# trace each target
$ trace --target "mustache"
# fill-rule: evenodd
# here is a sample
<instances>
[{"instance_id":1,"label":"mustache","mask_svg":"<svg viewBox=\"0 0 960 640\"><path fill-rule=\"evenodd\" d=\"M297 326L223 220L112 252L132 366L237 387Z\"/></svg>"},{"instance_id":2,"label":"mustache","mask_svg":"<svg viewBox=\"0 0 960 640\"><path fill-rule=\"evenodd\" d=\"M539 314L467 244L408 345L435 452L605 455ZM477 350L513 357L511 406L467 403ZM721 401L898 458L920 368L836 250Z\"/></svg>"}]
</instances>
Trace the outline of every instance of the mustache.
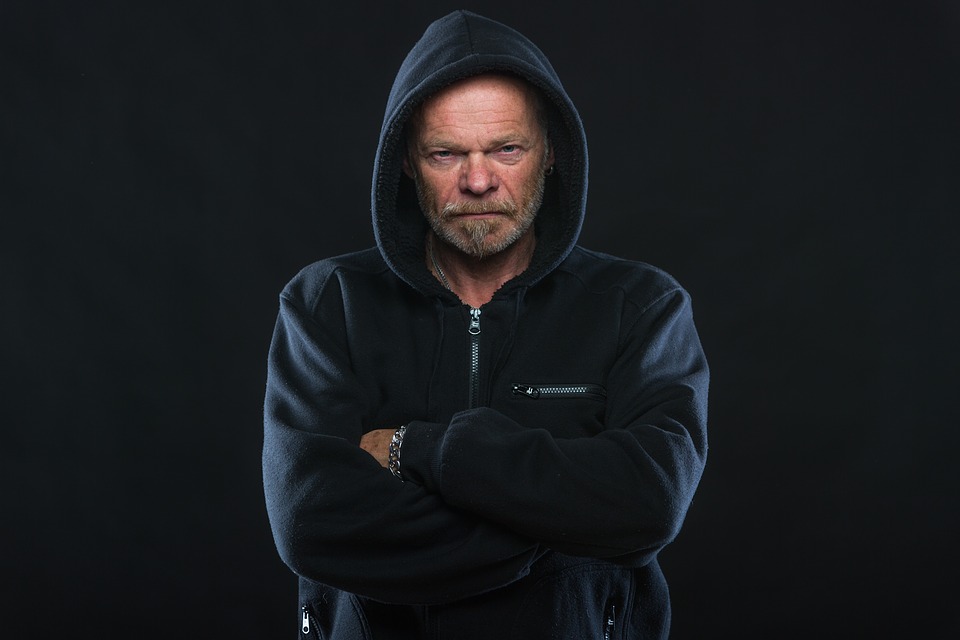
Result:
<instances>
[{"instance_id":1,"label":"mustache","mask_svg":"<svg viewBox=\"0 0 960 640\"><path fill-rule=\"evenodd\" d=\"M453 202L446 203L440 212L440 217L446 221L458 215L471 214L479 214L491 212L498 212L512 218L517 216L519 212L518 206L511 200L500 199L500 200Z\"/></svg>"}]
</instances>

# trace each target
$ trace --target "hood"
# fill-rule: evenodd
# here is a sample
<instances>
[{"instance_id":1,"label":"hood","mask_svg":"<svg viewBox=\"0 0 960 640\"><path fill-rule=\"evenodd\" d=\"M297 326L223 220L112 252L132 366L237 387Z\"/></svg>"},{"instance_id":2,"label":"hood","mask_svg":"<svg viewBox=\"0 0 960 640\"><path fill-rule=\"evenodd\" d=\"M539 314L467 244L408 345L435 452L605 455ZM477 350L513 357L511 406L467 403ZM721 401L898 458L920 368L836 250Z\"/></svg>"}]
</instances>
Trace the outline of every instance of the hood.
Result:
<instances>
[{"instance_id":1,"label":"hood","mask_svg":"<svg viewBox=\"0 0 960 640\"><path fill-rule=\"evenodd\" d=\"M430 24L402 63L388 98L375 161L372 188L372 216L376 243L387 264L402 279L423 293L443 290L424 264L424 240L428 225L419 207L413 181L402 172L402 161L405 150L404 125L416 106L443 87L464 78L492 71L510 72L526 80L541 90L548 104L548 134L555 153L555 171L546 180L544 201L535 221L537 244L530 266L525 272L505 285L502 290L533 284L559 265L577 243L585 210L588 166L586 142L580 117L550 63L538 47L517 31L503 24L468 11L456 11Z\"/></svg>"}]
</instances>

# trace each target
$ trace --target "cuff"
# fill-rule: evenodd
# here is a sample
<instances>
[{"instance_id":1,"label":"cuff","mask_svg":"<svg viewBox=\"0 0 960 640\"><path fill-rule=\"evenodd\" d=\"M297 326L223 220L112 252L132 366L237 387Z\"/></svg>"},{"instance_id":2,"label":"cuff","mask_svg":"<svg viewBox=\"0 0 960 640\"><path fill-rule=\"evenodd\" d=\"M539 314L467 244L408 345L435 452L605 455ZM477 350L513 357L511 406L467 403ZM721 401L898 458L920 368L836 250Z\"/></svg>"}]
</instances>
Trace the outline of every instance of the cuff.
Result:
<instances>
[{"instance_id":1,"label":"cuff","mask_svg":"<svg viewBox=\"0 0 960 640\"><path fill-rule=\"evenodd\" d=\"M421 421L412 421L407 424L400 456L400 471L404 479L418 484L433 492L439 492L440 482L441 443L448 425Z\"/></svg>"}]
</instances>

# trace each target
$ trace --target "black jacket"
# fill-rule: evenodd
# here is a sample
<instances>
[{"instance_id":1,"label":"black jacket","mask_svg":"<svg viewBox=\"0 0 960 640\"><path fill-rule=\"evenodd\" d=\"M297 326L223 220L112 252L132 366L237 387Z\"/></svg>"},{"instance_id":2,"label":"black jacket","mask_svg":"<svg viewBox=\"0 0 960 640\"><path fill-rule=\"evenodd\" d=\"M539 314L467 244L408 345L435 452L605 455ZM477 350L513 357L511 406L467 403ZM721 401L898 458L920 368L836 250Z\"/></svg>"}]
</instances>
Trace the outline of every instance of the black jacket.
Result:
<instances>
[{"instance_id":1,"label":"black jacket","mask_svg":"<svg viewBox=\"0 0 960 640\"><path fill-rule=\"evenodd\" d=\"M530 41L506 26L468 12L455 12L432 24L405 60L390 94L375 163L372 196L377 248L320 261L303 269L284 289L268 362L263 463L267 509L280 556L300 578L300 617L308 638L661 638L668 634L670 610L667 587L656 554L678 534L705 463L708 369L694 325L689 296L671 277L654 267L590 251L576 245L586 203L587 148L579 116L546 58ZM405 123L414 105L451 81L490 70L513 72L539 87L549 102L549 134L557 162L536 222L537 244L531 265L478 310L469 309L439 284L424 265L426 225L411 182L401 171ZM357 446L363 432L408 424L402 456L403 483Z\"/></svg>"}]
</instances>

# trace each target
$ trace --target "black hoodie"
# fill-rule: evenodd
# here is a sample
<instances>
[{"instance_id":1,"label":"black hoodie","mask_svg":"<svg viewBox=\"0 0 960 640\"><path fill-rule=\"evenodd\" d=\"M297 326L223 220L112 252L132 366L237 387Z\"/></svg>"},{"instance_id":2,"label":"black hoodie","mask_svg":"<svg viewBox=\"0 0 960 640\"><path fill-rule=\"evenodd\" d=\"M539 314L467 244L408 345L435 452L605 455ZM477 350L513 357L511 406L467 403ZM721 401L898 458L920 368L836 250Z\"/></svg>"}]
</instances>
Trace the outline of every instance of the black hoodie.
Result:
<instances>
[{"instance_id":1,"label":"black hoodie","mask_svg":"<svg viewBox=\"0 0 960 640\"><path fill-rule=\"evenodd\" d=\"M669 275L651 266L589 251L576 245L586 204L587 151L580 118L547 59L529 40L507 26L460 10L432 23L404 61L389 97L374 168L371 203L377 248L319 261L305 268L285 287L268 361L263 462L267 510L280 556L300 576L301 638L661 638L669 632L669 597L655 555L678 534L706 460L707 366L694 325L689 296ZM504 285L481 309L470 309L439 284L426 267L424 245L427 227L411 180L402 173L406 120L422 100L454 81L488 71L507 72L529 81L547 98L549 135L557 163L535 223L536 249L529 269ZM401 458L403 483L357 446L363 432L407 424Z\"/></svg>"}]
</instances>

